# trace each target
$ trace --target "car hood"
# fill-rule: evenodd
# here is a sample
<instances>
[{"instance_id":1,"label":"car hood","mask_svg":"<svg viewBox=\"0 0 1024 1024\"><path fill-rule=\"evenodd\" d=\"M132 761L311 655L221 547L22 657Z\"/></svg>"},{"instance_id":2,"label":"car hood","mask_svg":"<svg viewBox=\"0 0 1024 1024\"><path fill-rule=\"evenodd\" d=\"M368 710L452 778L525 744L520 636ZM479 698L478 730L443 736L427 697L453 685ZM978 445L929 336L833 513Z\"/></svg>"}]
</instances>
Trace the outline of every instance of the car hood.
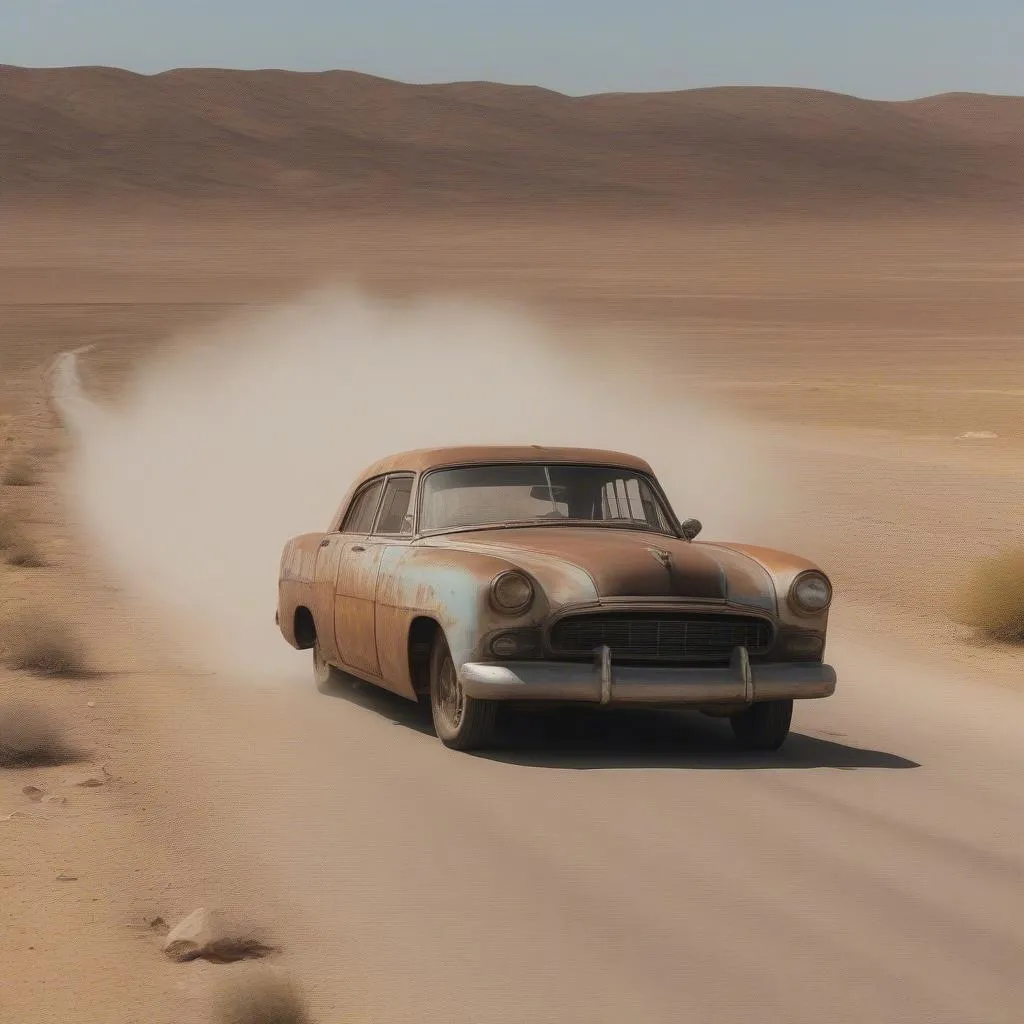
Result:
<instances>
[{"instance_id":1,"label":"car hood","mask_svg":"<svg viewBox=\"0 0 1024 1024\"><path fill-rule=\"evenodd\" d=\"M589 595L559 593L575 580L590 584L591 599L635 597L704 600L736 600L768 607L775 604L771 578L751 560L719 546L693 543L659 534L606 528L564 527L533 527L475 531L432 538L429 544L438 546L489 553L506 559L537 575L542 585L556 598L583 600Z\"/></svg>"}]
</instances>

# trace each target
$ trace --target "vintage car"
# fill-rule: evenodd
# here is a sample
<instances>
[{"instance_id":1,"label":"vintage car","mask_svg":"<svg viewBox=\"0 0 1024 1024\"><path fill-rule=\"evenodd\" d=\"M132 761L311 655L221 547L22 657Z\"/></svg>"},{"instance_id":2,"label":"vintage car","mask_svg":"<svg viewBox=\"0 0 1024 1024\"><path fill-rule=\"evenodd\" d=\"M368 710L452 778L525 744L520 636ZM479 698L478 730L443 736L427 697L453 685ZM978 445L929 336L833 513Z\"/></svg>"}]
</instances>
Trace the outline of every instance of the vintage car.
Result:
<instances>
[{"instance_id":1,"label":"vintage car","mask_svg":"<svg viewBox=\"0 0 1024 1024\"><path fill-rule=\"evenodd\" d=\"M284 639L296 649L311 649L318 687L352 675L415 701L429 701L436 733L443 744L463 751L486 746L493 736L497 710L506 701L528 708L565 704L693 709L730 719L735 738L743 749L778 750L789 733L794 699L826 698L835 690L836 674L823 660L832 586L818 566L792 554L750 545L695 542L702 525L692 518L679 522L648 462L626 454L591 449L502 446L421 450L391 456L373 465L354 483L325 532L300 535L286 542L280 564L277 622Z\"/></svg>"}]
</instances>

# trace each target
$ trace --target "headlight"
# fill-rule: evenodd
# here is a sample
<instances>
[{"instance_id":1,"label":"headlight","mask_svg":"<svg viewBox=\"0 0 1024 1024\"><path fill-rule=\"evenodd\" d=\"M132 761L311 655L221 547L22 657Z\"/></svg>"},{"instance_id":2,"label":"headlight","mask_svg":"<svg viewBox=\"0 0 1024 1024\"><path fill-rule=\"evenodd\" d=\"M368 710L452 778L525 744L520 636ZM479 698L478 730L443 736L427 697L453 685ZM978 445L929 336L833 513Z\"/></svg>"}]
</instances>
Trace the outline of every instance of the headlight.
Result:
<instances>
[{"instance_id":1,"label":"headlight","mask_svg":"<svg viewBox=\"0 0 1024 1024\"><path fill-rule=\"evenodd\" d=\"M823 611L829 607L832 599L832 589L830 581L824 574L816 570L809 570L799 574L794 581L790 589L789 598L791 605L799 612L805 614L815 614Z\"/></svg>"},{"instance_id":2,"label":"headlight","mask_svg":"<svg viewBox=\"0 0 1024 1024\"><path fill-rule=\"evenodd\" d=\"M491 601L495 608L504 613L513 614L525 611L533 601L534 591L532 583L526 575L513 569L500 574L492 581L490 591Z\"/></svg>"}]
</instances>

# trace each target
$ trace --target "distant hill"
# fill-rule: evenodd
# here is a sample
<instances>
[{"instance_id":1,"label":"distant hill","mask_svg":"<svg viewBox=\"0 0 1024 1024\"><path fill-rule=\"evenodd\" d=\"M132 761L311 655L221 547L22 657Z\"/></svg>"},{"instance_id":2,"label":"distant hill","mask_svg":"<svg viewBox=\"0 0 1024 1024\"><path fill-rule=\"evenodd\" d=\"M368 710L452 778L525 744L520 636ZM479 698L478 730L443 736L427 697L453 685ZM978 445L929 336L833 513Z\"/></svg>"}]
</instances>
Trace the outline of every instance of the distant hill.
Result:
<instances>
[{"instance_id":1,"label":"distant hill","mask_svg":"<svg viewBox=\"0 0 1024 1024\"><path fill-rule=\"evenodd\" d=\"M597 204L714 214L777 209L845 209L960 204L1019 208L1024 198L1024 98L952 93L909 102L882 102L805 89L728 87L652 94L604 94L574 98L537 88L481 83L411 85L346 71L315 73L186 69L145 76L110 68L27 69L0 65L0 199L153 196L254 199L342 207L378 203L432 205L475 202Z\"/></svg>"}]
</instances>

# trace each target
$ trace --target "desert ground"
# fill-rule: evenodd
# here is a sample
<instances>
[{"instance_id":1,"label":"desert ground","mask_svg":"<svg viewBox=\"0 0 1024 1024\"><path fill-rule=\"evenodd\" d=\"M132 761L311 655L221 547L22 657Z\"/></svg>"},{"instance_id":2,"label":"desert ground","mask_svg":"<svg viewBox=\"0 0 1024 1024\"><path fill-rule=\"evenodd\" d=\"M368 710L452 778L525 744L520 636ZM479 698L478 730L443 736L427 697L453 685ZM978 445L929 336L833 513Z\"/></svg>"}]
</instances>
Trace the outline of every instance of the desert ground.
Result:
<instances>
[{"instance_id":1,"label":"desert ground","mask_svg":"<svg viewBox=\"0 0 1024 1024\"><path fill-rule=\"evenodd\" d=\"M40 467L32 485L0 485L0 515L44 564L0 566L0 613L8 624L25 612L81 639L88 671L70 679L0 667L1 698L36 701L65 732L70 750L49 764L0 769L0 1021L205 1022L219 986L247 971L278 971L296 980L316 1021L441 1022L783 1021L1018 1024L1024 1000L1024 801L1019 787L1024 699L1019 648L980 640L950 613L959 587L976 559L1018 544L1024 522L1024 236L1012 189L1018 104L966 123L956 103L924 112L991 148L983 203L930 142L883 172L858 166L814 203L775 203L783 174L750 124L782 115L751 100L740 128L763 146L751 159L779 171L764 203L729 203L743 176L693 209L612 190L560 203L576 186L550 177L560 155L522 155L516 174L543 166L544 197L507 199L489 178L468 203L430 204L428 182L383 177L395 201L277 200L254 186L184 199L189 178L118 156L88 167L89 194L42 190L43 150L9 174L0 251L0 401L6 466L28 452ZM356 468L412 438L562 441L635 447L668 481L678 513L702 519L707 535L788 547L820 562L837 587L827 656L840 674L835 697L797 707L789 743L773 758L736 754L720 722L661 715L523 725L514 745L474 758L443 749L420 710L358 683L329 696L314 691L308 656L287 650L273 627L277 541L327 521ZM174 963L160 952L164 931L200 906L244 916L280 949L263 964ZM97 420L70 430L47 400L53 357L82 346L81 377ZM847 115L890 154L897 135ZM75 111L83 123L105 107L84 87ZM940 203L915 202L932 160ZM879 200L848 209L861 172ZM541 98L517 95L483 107L526 105L537 117ZM644 150L652 181L665 154ZM591 111L587 146L601 150Z\"/></svg>"}]
</instances>

